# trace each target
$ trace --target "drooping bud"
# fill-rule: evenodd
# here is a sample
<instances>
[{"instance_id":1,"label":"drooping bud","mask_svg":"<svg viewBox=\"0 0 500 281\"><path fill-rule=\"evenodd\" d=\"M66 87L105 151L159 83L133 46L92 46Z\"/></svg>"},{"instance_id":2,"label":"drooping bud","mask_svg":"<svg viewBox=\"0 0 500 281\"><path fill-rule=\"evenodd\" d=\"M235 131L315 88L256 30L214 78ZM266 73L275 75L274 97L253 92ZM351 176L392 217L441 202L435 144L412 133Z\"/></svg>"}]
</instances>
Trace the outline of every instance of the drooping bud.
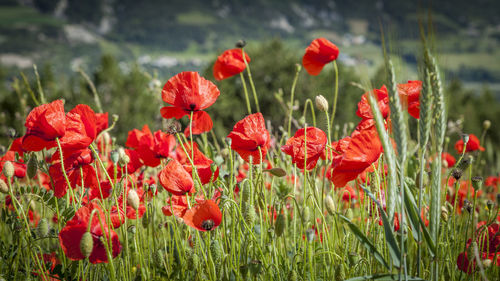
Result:
<instances>
[{"instance_id":1,"label":"drooping bud","mask_svg":"<svg viewBox=\"0 0 500 281\"><path fill-rule=\"evenodd\" d=\"M108 145L110 143L111 139L111 137L107 131L106 131L102 133L102 137L105 144Z\"/></svg>"},{"instance_id":2,"label":"drooping bud","mask_svg":"<svg viewBox=\"0 0 500 281\"><path fill-rule=\"evenodd\" d=\"M490 210L491 211L493 207L494 203L492 202L494 201L488 200L486 204L489 211Z\"/></svg>"},{"instance_id":3,"label":"drooping bud","mask_svg":"<svg viewBox=\"0 0 500 281\"><path fill-rule=\"evenodd\" d=\"M268 172L274 176L281 177L286 176L286 171L284 169L280 168L274 168L270 169L263 170L264 172Z\"/></svg>"},{"instance_id":4,"label":"drooping bud","mask_svg":"<svg viewBox=\"0 0 500 281\"><path fill-rule=\"evenodd\" d=\"M310 221L310 208L307 206L305 206L302 212L302 219L303 223L306 223Z\"/></svg>"},{"instance_id":5,"label":"drooping bud","mask_svg":"<svg viewBox=\"0 0 500 281\"><path fill-rule=\"evenodd\" d=\"M334 202L333 198L329 195L327 195L324 200L324 203L327 210L330 215L335 215L336 211Z\"/></svg>"},{"instance_id":6,"label":"drooping bud","mask_svg":"<svg viewBox=\"0 0 500 281\"><path fill-rule=\"evenodd\" d=\"M484 120L483 123L483 128L484 130L488 130L491 126L491 121L489 120Z\"/></svg>"},{"instance_id":7,"label":"drooping bud","mask_svg":"<svg viewBox=\"0 0 500 281\"><path fill-rule=\"evenodd\" d=\"M285 229L286 224L285 217L284 215L280 213L277 217L275 224L275 232L278 237L280 237L283 233Z\"/></svg>"},{"instance_id":8,"label":"drooping bud","mask_svg":"<svg viewBox=\"0 0 500 281\"><path fill-rule=\"evenodd\" d=\"M49 231L49 227L47 219L43 218L39 221L37 228L37 235L40 237L45 237L48 235Z\"/></svg>"},{"instance_id":9,"label":"drooping bud","mask_svg":"<svg viewBox=\"0 0 500 281\"><path fill-rule=\"evenodd\" d=\"M315 104L317 109L322 112L327 112L328 110L328 101L321 95L319 95L315 97Z\"/></svg>"},{"instance_id":10,"label":"drooping bud","mask_svg":"<svg viewBox=\"0 0 500 281\"><path fill-rule=\"evenodd\" d=\"M30 158L27 164L27 174L29 178L34 178L36 175L38 167L37 158L36 154L33 153Z\"/></svg>"},{"instance_id":11,"label":"drooping bud","mask_svg":"<svg viewBox=\"0 0 500 281\"><path fill-rule=\"evenodd\" d=\"M137 193L134 189L130 189L128 193L127 202L134 210L138 210L140 204L140 200L138 195Z\"/></svg>"},{"instance_id":12,"label":"drooping bud","mask_svg":"<svg viewBox=\"0 0 500 281\"><path fill-rule=\"evenodd\" d=\"M255 209L252 205L248 204L245 204L243 215L243 216L245 220L246 224L250 226L254 224L256 218L256 214Z\"/></svg>"},{"instance_id":13,"label":"drooping bud","mask_svg":"<svg viewBox=\"0 0 500 281\"><path fill-rule=\"evenodd\" d=\"M82 255L86 258L87 258L91 255L93 248L93 238L90 232L86 231L83 235L80 242L80 248Z\"/></svg>"},{"instance_id":14,"label":"drooping bud","mask_svg":"<svg viewBox=\"0 0 500 281\"><path fill-rule=\"evenodd\" d=\"M12 162L8 161L6 161L5 160L3 169L2 171L4 175L8 178L12 178L14 176L15 172L14 166L13 166Z\"/></svg>"},{"instance_id":15,"label":"drooping bud","mask_svg":"<svg viewBox=\"0 0 500 281\"><path fill-rule=\"evenodd\" d=\"M442 206L441 209L441 219L445 222L449 221L448 220L448 209L444 206Z\"/></svg>"},{"instance_id":16,"label":"drooping bud","mask_svg":"<svg viewBox=\"0 0 500 281\"><path fill-rule=\"evenodd\" d=\"M7 194L9 191L8 185L7 184L4 180L0 178L0 192L3 193Z\"/></svg>"}]
</instances>

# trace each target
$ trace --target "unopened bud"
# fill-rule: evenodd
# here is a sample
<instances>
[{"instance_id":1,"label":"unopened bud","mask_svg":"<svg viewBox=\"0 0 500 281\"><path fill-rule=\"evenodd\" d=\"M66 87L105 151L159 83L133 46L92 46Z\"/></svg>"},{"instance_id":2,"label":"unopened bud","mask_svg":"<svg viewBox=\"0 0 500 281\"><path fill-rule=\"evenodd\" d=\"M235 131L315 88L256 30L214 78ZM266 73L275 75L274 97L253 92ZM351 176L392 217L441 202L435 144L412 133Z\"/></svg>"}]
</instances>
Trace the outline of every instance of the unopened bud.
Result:
<instances>
[{"instance_id":1,"label":"unopened bud","mask_svg":"<svg viewBox=\"0 0 500 281\"><path fill-rule=\"evenodd\" d=\"M329 195L327 195L324 200L325 206L329 214L333 216L336 212L335 206L333 198Z\"/></svg>"},{"instance_id":2,"label":"unopened bud","mask_svg":"<svg viewBox=\"0 0 500 281\"><path fill-rule=\"evenodd\" d=\"M489 268L492 264L492 260L490 259L484 259L486 260L482 260L482 263L485 268Z\"/></svg>"},{"instance_id":3,"label":"unopened bud","mask_svg":"<svg viewBox=\"0 0 500 281\"><path fill-rule=\"evenodd\" d=\"M7 135L8 137L14 139L12 138L16 138L17 134L16 130L13 128L8 128L7 131Z\"/></svg>"},{"instance_id":4,"label":"unopened bud","mask_svg":"<svg viewBox=\"0 0 500 281\"><path fill-rule=\"evenodd\" d=\"M488 130L491 126L491 121L489 120L484 120L483 122L483 126L484 130Z\"/></svg>"},{"instance_id":5,"label":"unopened bud","mask_svg":"<svg viewBox=\"0 0 500 281\"><path fill-rule=\"evenodd\" d=\"M34 178L36 175L38 167L37 159L36 154L33 153L30 158L27 164L27 174L29 178Z\"/></svg>"},{"instance_id":6,"label":"unopened bud","mask_svg":"<svg viewBox=\"0 0 500 281\"><path fill-rule=\"evenodd\" d=\"M124 155L121 157L120 156L119 162L120 166L126 166L130 161L130 159L128 155L126 154Z\"/></svg>"},{"instance_id":7,"label":"unopened bud","mask_svg":"<svg viewBox=\"0 0 500 281\"><path fill-rule=\"evenodd\" d=\"M48 235L49 231L49 227L47 219L43 218L39 221L37 228L37 233L39 237L45 237Z\"/></svg>"},{"instance_id":8,"label":"unopened bud","mask_svg":"<svg viewBox=\"0 0 500 281\"><path fill-rule=\"evenodd\" d=\"M262 262L259 260L252 260L250 263L250 271L251 275L255 277L261 273L262 267Z\"/></svg>"},{"instance_id":9,"label":"unopened bud","mask_svg":"<svg viewBox=\"0 0 500 281\"><path fill-rule=\"evenodd\" d=\"M273 175L279 177L287 176L286 175L286 171L284 169L280 168L274 168L270 169L267 169L262 171L268 172Z\"/></svg>"},{"instance_id":10,"label":"unopened bud","mask_svg":"<svg viewBox=\"0 0 500 281\"><path fill-rule=\"evenodd\" d=\"M309 242L310 242L314 241L315 235L315 230L310 228L306 230L306 237L308 241Z\"/></svg>"},{"instance_id":11,"label":"unopened bud","mask_svg":"<svg viewBox=\"0 0 500 281\"><path fill-rule=\"evenodd\" d=\"M4 175L8 178L12 178L14 176L15 170L13 165L12 162L8 161L5 161L4 166L2 171Z\"/></svg>"},{"instance_id":12,"label":"unopened bud","mask_svg":"<svg viewBox=\"0 0 500 281\"><path fill-rule=\"evenodd\" d=\"M165 253L163 250L159 249L159 250L154 251L153 256L153 261L155 265L159 268L163 268L165 260Z\"/></svg>"},{"instance_id":13,"label":"unopened bud","mask_svg":"<svg viewBox=\"0 0 500 281\"><path fill-rule=\"evenodd\" d=\"M256 214L255 209L252 205L248 204L245 204L245 208L244 211L243 216L245 220L246 224L250 226L254 224L256 218Z\"/></svg>"},{"instance_id":14,"label":"unopened bud","mask_svg":"<svg viewBox=\"0 0 500 281\"><path fill-rule=\"evenodd\" d=\"M486 204L489 211L490 210L491 211L493 207L494 203L492 202L494 201L488 200Z\"/></svg>"},{"instance_id":15,"label":"unopened bud","mask_svg":"<svg viewBox=\"0 0 500 281\"><path fill-rule=\"evenodd\" d=\"M448 220L448 209L444 206L442 206L441 209L441 219L445 222L449 221Z\"/></svg>"},{"instance_id":16,"label":"unopened bud","mask_svg":"<svg viewBox=\"0 0 500 281\"><path fill-rule=\"evenodd\" d=\"M117 114L113 114L112 117L112 122L114 123L118 121L119 120L119 116Z\"/></svg>"},{"instance_id":17,"label":"unopened bud","mask_svg":"<svg viewBox=\"0 0 500 281\"><path fill-rule=\"evenodd\" d=\"M303 223L305 223L309 222L310 218L310 208L307 206L305 206L303 210L302 217Z\"/></svg>"},{"instance_id":18,"label":"unopened bud","mask_svg":"<svg viewBox=\"0 0 500 281\"><path fill-rule=\"evenodd\" d=\"M275 232L278 237L280 237L283 233L285 229L286 221L285 222L285 217L284 215L280 213L277 218L275 224Z\"/></svg>"},{"instance_id":19,"label":"unopened bud","mask_svg":"<svg viewBox=\"0 0 500 281\"><path fill-rule=\"evenodd\" d=\"M466 147L469 140L469 135L467 134L463 134L462 137L464 145L464 147Z\"/></svg>"},{"instance_id":20,"label":"unopened bud","mask_svg":"<svg viewBox=\"0 0 500 281\"><path fill-rule=\"evenodd\" d=\"M349 208L346 212L346 217L350 220L352 220L354 216L353 212L351 208Z\"/></svg>"},{"instance_id":21,"label":"unopened bud","mask_svg":"<svg viewBox=\"0 0 500 281\"><path fill-rule=\"evenodd\" d=\"M110 153L110 158L113 164L116 165L118 162L120 158L120 155L118 150L112 150Z\"/></svg>"},{"instance_id":22,"label":"unopened bud","mask_svg":"<svg viewBox=\"0 0 500 281\"><path fill-rule=\"evenodd\" d=\"M128 193L127 202L134 210L138 210L140 204L140 200L138 195L137 193L134 189L130 189Z\"/></svg>"},{"instance_id":23,"label":"unopened bud","mask_svg":"<svg viewBox=\"0 0 500 281\"><path fill-rule=\"evenodd\" d=\"M297 272L293 269L289 272L288 276L288 280L291 281L295 281L299 280L298 277L298 276Z\"/></svg>"},{"instance_id":24,"label":"unopened bud","mask_svg":"<svg viewBox=\"0 0 500 281\"><path fill-rule=\"evenodd\" d=\"M7 184L4 180L0 178L0 192L3 193L7 194L9 191L8 185Z\"/></svg>"},{"instance_id":25,"label":"unopened bud","mask_svg":"<svg viewBox=\"0 0 500 281\"><path fill-rule=\"evenodd\" d=\"M319 95L315 97L315 104L317 109L322 112L327 112L328 110L328 101L321 95Z\"/></svg>"},{"instance_id":26,"label":"unopened bud","mask_svg":"<svg viewBox=\"0 0 500 281\"><path fill-rule=\"evenodd\" d=\"M88 258L92 252L93 248L93 238L90 232L85 232L82 237L80 243L80 248L82 255L86 258Z\"/></svg>"},{"instance_id":27,"label":"unopened bud","mask_svg":"<svg viewBox=\"0 0 500 281\"><path fill-rule=\"evenodd\" d=\"M238 48L244 48L246 45L246 41L242 39L240 40L239 40L235 43L235 47Z\"/></svg>"},{"instance_id":28,"label":"unopened bud","mask_svg":"<svg viewBox=\"0 0 500 281\"><path fill-rule=\"evenodd\" d=\"M462 176L462 171L459 169L455 169L452 171L452 175L454 179L458 181Z\"/></svg>"}]
</instances>

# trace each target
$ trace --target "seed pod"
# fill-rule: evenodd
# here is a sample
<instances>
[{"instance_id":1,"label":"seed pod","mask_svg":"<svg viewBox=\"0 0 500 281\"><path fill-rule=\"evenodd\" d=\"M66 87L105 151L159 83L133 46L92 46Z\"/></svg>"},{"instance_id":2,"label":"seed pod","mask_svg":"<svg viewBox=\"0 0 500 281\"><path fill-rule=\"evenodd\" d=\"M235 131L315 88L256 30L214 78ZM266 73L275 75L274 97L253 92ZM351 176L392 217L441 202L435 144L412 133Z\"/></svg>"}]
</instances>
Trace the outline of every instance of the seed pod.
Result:
<instances>
[{"instance_id":1,"label":"seed pod","mask_svg":"<svg viewBox=\"0 0 500 281\"><path fill-rule=\"evenodd\" d=\"M306 223L310 221L310 208L307 206L305 206L302 213L302 219L303 223Z\"/></svg>"},{"instance_id":2,"label":"seed pod","mask_svg":"<svg viewBox=\"0 0 500 281\"><path fill-rule=\"evenodd\" d=\"M327 112L328 110L328 101L321 95L319 95L315 97L315 104L317 109L322 112Z\"/></svg>"},{"instance_id":3,"label":"seed pod","mask_svg":"<svg viewBox=\"0 0 500 281\"><path fill-rule=\"evenodd\" d=\"M252 226L254 223L256 218L256 214L254 206L249 204L246 204L245 203L243 216L247 225Z\"/></svg>"},{"instance_id":4,"label":"seed pod","mask_svg":"<svg viewBox=\"0 0 500 281\"><path fill-rule=\"evenodd\" d=\"M36 175L38 167L38 161L36 155L37 154L32 154L27 164L27 174L29 178L34 178Z\"/></svg>"},{"instance_id":5,"label":"seed pod","mask_svg":"<svg viewBox=\"0 0 500 281\"><path fill-rule=\"evenodd\" d=\"M91 255L93 248L93 238L90 232L85 232L82 237L80 243L80 248L82 255L86 258L87 258Z\"/></svg>"},{"instance_id":6,"label":"seed pod","mask_svg":"<svg viewBox=\"0 0 500 281\"><path fill-rule=\"evenodd\" d=\"M210 249L212 257L213 260L216 265L220 264L221 260L222 262L223 251L221 246L220 245L218 240L212 240L210 244Z\"/></svg>"},{"instance_id":7,"label":"seed pod","mask_svg":"<svg viewBox=\"0 0 500 281\"><path fill-rule=\"evenodd\" d=\"M37 227L37 235L40 237L45 237L48 235L49 231L49 225L47 219L43 218L39 221L39 223Z\"/></svg>"},{"instance_id":8,"label":"seed pod","mask_svg":"<svg viewBox=\"0 0 500 281\"><path fill-rule=\"evenodd\" d=\"M477 191L481 189L483 181L483 178L480 176L474 176L476 177L472 177L471 182L472 180L472 185L475 191Z\"/></svg>"},{"instance_id":9,"label":"seed pod","mask_svg":"<svg viewBox=\"0 0 500 281\"><path fill-rule=\"evenodd\" d=\"M119 160L119 165L122 166L122 167L127 165L130 161L130 159L128 155L126 154L124 155L122 155Z\"/></svg>"},{"instance_id":10,"label":"seed pod","mask_svg":"<svg viewBox=\"0 0 500 281\"><path fill-rule=\"evenodd\" d=\"M462 176L462 171L459 169L454 169L452 172L453 179L454 178L457 182Z\"/></svg>"},{"instance_id":11,"label":"seed pod","mask_svg":"<svg viewBox=\"0 0 500 281\"><path fill-rule=\"evenodd\" d=\"M488 268L492 265L492 260L490 259L484 259L486 260L482 260L483 267Z\"/></svg>"},{"instance_id":12,"label":"seed pod","mask_svg":"<svg viewBox=\"0 0 500 281\"><path fill-rule=\"evenodd\" d=\"M275 224L275 232L278 237L280 237L283 233L285 229L286 224L285 217L284 215L280 213L277 217Z\"/></svg>"},{"instance_id":13,"label":"seed pod","mask_svg":"<svg viewBox=\"0 0 500 281\"><path fill-rule=\"evenodd\" d=\"M246 41L242 39L240 40L238 40L235 45L236 48L244 48L246 44Z\"/></svg>"},{"instance_id":14,"label":"seed pod","mask_svg":"<svg viewBox=\"0 0 500 281\"><path fill-rule=\"evenodd\" d=\"M2 171L4 175L8 178L12 178L14 176L15 172L14 166L13 166L12 162L8 161L6 161L5 160L3 169Z\"/></svg>"},{"instance_id":15,"label":"seed pod","mask_svg":"<svg viewBox=\"0 0 500 281\"><path fill-rule=\"evenodd\" d=\"M118 162L120 158L120 155L119 150L112 150L110 153L110 158L113 164L116 165Z\"/></svg>"},{"instance_id":16,"label":"seed pod","mask_svg":"<svg viewBox=\"0 0 500 281\"><path fill-rule=\"evenodd\" d=\"M488 209L488 210L492 210L494 204L493 201L489 200L488 200L486 204Z\"/></svg>"},{"instance_id":17,"label":"seed pod","mask_svg":"<svg viewBox=\"0 0 500 281\"><path fill-rule=\"evenodd\" d=\"M329 195L327 195L324 200L325 206L329 214L333 216L336 213L335 206L333 198Z\"/></svg>"},{"instance_id":18,"label":"seed pod","mask_svg":"<svg viewBox=\"0 0 500 281\"><path fill-rule=\"evenodd\" d=\"M10 191L9 190L7 183L4 180L0 178L0 192L6 194Z\"/></svg>"},{"instance_id":19,"label":"seed pod","mask_svg":"<svg viewBox=\"0 0 500 281\"><path fill-rule=\"evenodd\" d=\"M154 251L153 256L153 261L155 265L159 268L163 268L165 260L165 252L161 249Z\"/></svg>"},{"instance_id":20,"label":"seed pod","mask_svg":"<svg viewBox=\"0 0 500 281\"><path fill-rule=\"evenodd\" d=\"M251 188L250 184L246 181L245 181L240 184L242 200L242 203L245 204L245 205L250 203L251 193Z\"/></svg>"},{"instance_id":21,"label":"seed pod","mask_svg":"<svg viewBox=\"0 0 500 281\"><path fill-rule=\"evenodd\" d=\"M134 210L138 210L140 204L140 200L138 195L137 193L134 189L130 189L128 193L127 202Z\"/></svg>"}]
</instances>

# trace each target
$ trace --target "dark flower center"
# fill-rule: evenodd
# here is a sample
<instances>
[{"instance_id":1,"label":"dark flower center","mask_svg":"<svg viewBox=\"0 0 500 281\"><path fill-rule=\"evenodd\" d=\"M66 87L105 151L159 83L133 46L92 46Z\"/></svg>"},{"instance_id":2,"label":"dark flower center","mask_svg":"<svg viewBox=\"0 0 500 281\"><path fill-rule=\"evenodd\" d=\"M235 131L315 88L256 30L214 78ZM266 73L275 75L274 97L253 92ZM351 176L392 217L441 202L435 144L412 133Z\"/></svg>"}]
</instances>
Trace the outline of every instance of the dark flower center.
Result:
<instances>
[{"instance_id":1,"label":"dark flower center","mask_svg":"<svg viewBox=\"0 0 500 281\"><path fill-rule=\"evenodd\" d=\"M209 231L213 229L214 225L214 221L211 219L207 219L209 220L205 220L201 223L201 227L205 230Z\"/></svg>"},{"instance_id":2,"label":"dark flower center","mask_svg":"<svg viewBox=\"0 0 500 281\"><path fill-rule=\"evenodd\" d=\"M192 110L190 111L194 111L195 107L196 109L196 104L193 103L189 105L189 108Z\"/></svg>"}]
</instances>

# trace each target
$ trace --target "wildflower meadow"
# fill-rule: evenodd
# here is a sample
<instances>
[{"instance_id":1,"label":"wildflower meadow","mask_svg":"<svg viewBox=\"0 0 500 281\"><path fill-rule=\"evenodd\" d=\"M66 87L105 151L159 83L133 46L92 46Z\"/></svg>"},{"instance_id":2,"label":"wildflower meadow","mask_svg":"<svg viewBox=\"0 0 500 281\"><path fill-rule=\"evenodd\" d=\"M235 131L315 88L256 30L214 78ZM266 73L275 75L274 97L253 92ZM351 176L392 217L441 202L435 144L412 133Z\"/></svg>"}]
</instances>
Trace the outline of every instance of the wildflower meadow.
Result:
<instances>
[{"instance_id":1,"label":"wildflower meadow","mask_svg":"<svg viewBox=\"0 0 500 281\"><path fill-rule=\"evenodd\" d=\"M401 81L393 65L391 54L383 43L380 53L385 63L386 85L375 89L368 79L352 82L359 90L353 126L339 125L338 114L346 109L337 106L345 96L339 89L339 68L336 61L343 50L325 38L315 38L297 59L293 83L282 97L281 125L272 125L267 118L269 112L261 111L259 90L252 75L252 64L260 59L246 52L244 40L221 53L212 68L214 82L195 71L181 72L162 81L155 94L162 101L156 113L163 126L130 128L124 142L119 142L114 129L122 117L110 114L102 106L100 94L89 79L93 102L69 107L63 99L47 100L39 79L36 89L24 93L36 106L26 110L24 131L9 140L8 148L0 158L0 280L395 280L500 280L500 253L499 174L485 174L481 159L487 151L483 145L492 122L484 120L481 136L464 132L456 143L450 142L447 100L440 66L429 35L423 34L419 51L418 74L409 81ZM215 85L220 80L238 80L246 107L233 106L230 110L245 112L245 117L234 122L227 135L215 134L216 115L209 108L221 100L231 103L231 98ZM306 101L295 90L304 71L314 79L320 73L329 72L331 90Z\"/></svg>"}]
</instances>

